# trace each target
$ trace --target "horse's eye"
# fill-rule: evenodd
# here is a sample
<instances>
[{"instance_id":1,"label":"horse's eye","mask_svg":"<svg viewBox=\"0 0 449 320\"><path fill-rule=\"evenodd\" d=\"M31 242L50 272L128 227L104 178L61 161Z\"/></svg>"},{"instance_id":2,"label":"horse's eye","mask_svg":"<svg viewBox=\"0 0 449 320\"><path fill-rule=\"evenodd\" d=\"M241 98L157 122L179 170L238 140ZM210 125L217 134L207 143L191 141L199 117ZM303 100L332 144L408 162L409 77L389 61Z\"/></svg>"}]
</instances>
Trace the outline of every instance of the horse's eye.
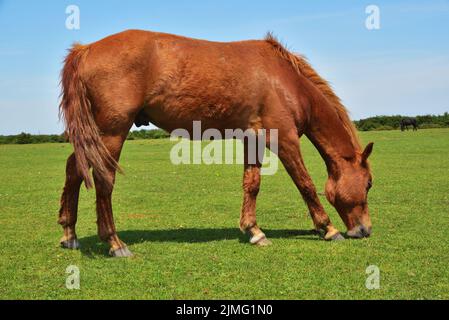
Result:
<instances>
[{"instance_id":1,"label":"horse's eye","mask_svg":"<svg viewBox=\"0 0 449 320\"><path fill-rule=\"evenodd\" d=\"M372 182L373 181L369 180L367 186L367 192L372 186Z\"/></svg>"}]
</instances>

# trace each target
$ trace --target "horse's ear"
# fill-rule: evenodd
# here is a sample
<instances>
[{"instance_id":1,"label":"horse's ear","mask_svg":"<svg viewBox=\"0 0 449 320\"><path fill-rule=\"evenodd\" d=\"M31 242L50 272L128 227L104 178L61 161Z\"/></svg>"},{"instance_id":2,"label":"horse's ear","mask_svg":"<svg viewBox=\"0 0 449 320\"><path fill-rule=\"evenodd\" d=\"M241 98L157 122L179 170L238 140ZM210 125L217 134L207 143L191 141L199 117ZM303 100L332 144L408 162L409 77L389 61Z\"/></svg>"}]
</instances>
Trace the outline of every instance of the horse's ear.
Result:
<instances>
[{"instance_id":1,"label":"horse's ear","mask_svg":"<svg viewBox=\"0 0 449 320\"><path fill-rule=\"evenodd\" d=\"M374 143L372 142L370 142L365 148L362 154L362 161L366 161L371 154L373 150L373 147Z\"/></svg>"}]
</instances>

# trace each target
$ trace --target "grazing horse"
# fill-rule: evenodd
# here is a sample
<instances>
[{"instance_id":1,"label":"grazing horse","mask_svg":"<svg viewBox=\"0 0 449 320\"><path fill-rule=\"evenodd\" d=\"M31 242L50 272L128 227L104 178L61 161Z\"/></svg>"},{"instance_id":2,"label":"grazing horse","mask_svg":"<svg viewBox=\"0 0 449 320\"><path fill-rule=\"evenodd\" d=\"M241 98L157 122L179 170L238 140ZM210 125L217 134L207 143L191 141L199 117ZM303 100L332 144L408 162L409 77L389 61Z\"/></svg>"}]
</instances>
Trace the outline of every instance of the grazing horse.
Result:
<instances>
[{"instance_id":1,"label":"grazing horse","mask_svg":"<svg viewBox=\"0 0 449 320\"><path fill-rule=\"evenodd\" d=\"M255 129L278 130L277 154L307 204L316 230L323 231L325 240L338 240L344 238L332 224L319 199L314 185L306 169L300 152L299 137L305 134L319 151L327 167L328 175L325 191L327 199L336 209L348 229L347 236L354 238L368 237L371 233L371 222L368 210L367 197L372 181L368 158L373 148L372 142L362 149L355 129L344 107L327 82L317 74L305 59L288 51L269 33L265 39L224 43L193 39L169 34L135 30L129 30L88 45L75 44L66 57L61 79L62 93L60 109L74 153L67 159L65 187L62 194L59 221L65 231L60 244L67 248L79 248L75 228L80 185L83 180L87 188L96 187L97 226L100 239L109 243L111 256L132 256L125 244L118 237L113 218L111 196L122 146L133 123L142 124L150 122L169 132L181 127L191 133L194 120L201 120L203 130L214 128L222 132L226 129ZM243 202L240 219L240 229L249 235L251 244L263 245L271 244L256 222L256 198L259 192L261 163L250 164L245 154L243 181ZM270 149L270 136L266 135L266 144ZM93 182L89 172L93 168Z\"/></svg>"},{"instance_id":2,"label":"grazing horse","mask_svg":"<svg viewBox=\"0 0 449 320\"><path fill-rule=\"evenodd\" d=\"M404 118L400 120L402 121L401 122L400 127L401 127L401 131L408 130L408 126L410 126L410 124L413 128L413 131L417 131L418 127L416 118Z\"/></svg>"}]
</instances>

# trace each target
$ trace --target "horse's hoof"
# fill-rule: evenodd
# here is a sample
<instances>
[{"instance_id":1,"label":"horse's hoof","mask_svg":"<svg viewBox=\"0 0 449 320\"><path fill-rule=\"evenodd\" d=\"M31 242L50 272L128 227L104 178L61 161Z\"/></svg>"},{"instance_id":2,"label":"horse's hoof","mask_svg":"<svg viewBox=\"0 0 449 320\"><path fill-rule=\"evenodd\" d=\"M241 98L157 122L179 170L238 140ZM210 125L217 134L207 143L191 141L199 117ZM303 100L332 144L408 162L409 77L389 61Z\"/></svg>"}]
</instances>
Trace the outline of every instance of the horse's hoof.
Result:
<instances>
[{"instance_id":1,"label":"horse's hoof","mask_svg":"<svg viewBox=\"0 0 449 320\"><path fill-rule=\"evenodd\" d=\"M133 255L129 249L126 246L121 248L114 250L113 251L111 247L110 254L113 257L129 257L133 256Z\"/></svg>"},{"instance_id":2,"label":"horse's hoof","mask_svg":"<svg viewBox=\"0 0 449 320\"><path fill-rule=\"evenodd\" d=\"M268 239L265 237L264 238L257 242L256 245L259 246L263 247L272 245L272 242Z\"/></svg>"},{"instance_id":3,"label":"horse's hoof","mask_svg":"<svg viewBox=\"0 0 449 320\"><path fill-rule=\"evenodd\" d=\"M79 241L75 238L76 239L65 240L61 241L60 244L62 248L70 249L75 250L80 248L80 246Z\"/></svg>"},{"instance_id":4,"label":"horse's hoof","mask_svg":"<svg viewBox=\"0 0 449 320\"><path fill-rule=\"evenodd\" d=\"M326 234L325 239L327 241L338 241L345 240L345 238L340 234L342 233L338 232L330 236L327 236Z\"/></svg>"},{"instance_id":5,"label":"horse's hoof","mask_svg":"<svg viewBox=\"0 0 449 320\"><path fill-rule=\"evenodd\" d=\"M251 244L259 246L268 246L272 244L273 243L269 240L267 238L264 233L259 233L251 238L250 241Z\"/></svg>"}]
</instances>

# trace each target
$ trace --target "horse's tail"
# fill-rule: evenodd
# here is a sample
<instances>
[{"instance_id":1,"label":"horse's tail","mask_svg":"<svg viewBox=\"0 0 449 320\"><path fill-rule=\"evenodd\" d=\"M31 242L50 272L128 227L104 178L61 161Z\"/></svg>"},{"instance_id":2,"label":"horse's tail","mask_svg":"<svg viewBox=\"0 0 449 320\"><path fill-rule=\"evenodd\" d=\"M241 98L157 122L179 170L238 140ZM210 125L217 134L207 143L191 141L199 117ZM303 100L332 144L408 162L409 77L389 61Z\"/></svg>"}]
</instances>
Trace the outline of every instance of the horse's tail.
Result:
<instances>
[{"instance_id":1,"label":"horse's tail","mask_svg":"<svg viewBox=\"0 0 449 320\"><path fill-rule=\"evenodd\" d=\"M62 89L60 107L60 117L64 119L66 132L70 141L73 145L77 166L77 170L82 177L87 188L93 188L93 183L89 171L91 166L94 170L95 175L102 178L107 186L112 188L113 180L109 169L113 168L120 170L118 164L109 152L102 140L100 132L93 115L91 103L88 98L87 89L83 81L80 73L82 69L84 59L88 52L90 46L75 44L65 59L63 69L61 75L61 83Z\"/></svg>"}]
</instances>

